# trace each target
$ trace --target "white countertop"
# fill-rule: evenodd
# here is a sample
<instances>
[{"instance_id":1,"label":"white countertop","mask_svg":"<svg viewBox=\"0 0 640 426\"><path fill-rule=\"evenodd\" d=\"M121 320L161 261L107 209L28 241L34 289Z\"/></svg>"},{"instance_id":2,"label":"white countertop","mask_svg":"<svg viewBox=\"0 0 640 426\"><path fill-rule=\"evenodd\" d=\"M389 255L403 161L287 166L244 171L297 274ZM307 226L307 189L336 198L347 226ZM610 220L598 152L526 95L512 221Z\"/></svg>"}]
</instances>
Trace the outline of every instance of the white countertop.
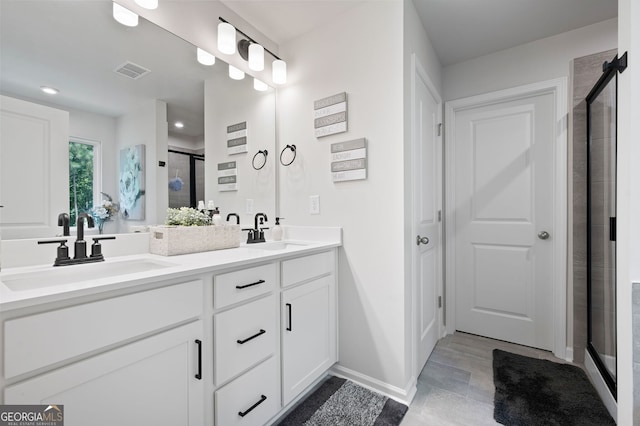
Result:
<instances>
[{"instance_id":1,"label":"white countertop","mask_svg":"<svg viewBox=\"0 0 640 426\"><path fill-rule=\"evenodd\" d=\"M54 267L49 264L43 265L3 269L0 273L0 311L5 311L109 291L152 283L161 280L167 280L256 264L309 254L341 246L341 235L338 227L338 238L330 238L323 241L301 240L285 240L286 248L281 248L269 250L260 248L260 244L242 245L237 248L220 250L168 257L150 254L142 254L110 257L105 253L106 261L97 263ZM14 280L22 278L44 280L50 279L50 284L44 283L34 288L28 284L17 290L10 289L21 286L9 284ZM140 272L128 272L128 267L137 263L159 266ZM67 280L67 276L74 277Z\"/></svg>"}]
</instances>

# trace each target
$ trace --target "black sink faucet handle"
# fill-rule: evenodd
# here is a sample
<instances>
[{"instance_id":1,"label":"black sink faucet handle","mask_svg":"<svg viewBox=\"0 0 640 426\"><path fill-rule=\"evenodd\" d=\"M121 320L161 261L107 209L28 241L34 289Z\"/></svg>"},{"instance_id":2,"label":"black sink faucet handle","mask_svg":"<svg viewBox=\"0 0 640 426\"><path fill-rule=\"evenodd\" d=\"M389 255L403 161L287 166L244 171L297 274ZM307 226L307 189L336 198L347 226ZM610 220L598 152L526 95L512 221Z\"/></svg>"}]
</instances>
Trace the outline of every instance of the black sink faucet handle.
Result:
<instances>
[{"instance_id":1,"label":"black sink faucet handle","mask_svg":"<svg viewBox=\"0 0 640 426\"><path fill-rule=\"evenodd\" d=\"M105 237L96 237L92 238L94 242L93 243L91 247L91 253L90 257L94 258L98 257L102 257L101 246L100 241L103 240L113 240L117 238L114 236L107 236Z\"/></svg>"},{"instance_id":2,"label":"black sink faucet handle","mask_svg":"<svg viewBox=\"0 0 640 426\"><path fill-rule=\"evenodd\" d=\"M66 244L68 240L66 239L58 239L54 240L46 240L38 241L38 244L61 244L57 249L57 256L55 260L54 266L58 265L60 261L64 261L69 260L69 252L68 248Z\"/></svg>"}]
</instances>

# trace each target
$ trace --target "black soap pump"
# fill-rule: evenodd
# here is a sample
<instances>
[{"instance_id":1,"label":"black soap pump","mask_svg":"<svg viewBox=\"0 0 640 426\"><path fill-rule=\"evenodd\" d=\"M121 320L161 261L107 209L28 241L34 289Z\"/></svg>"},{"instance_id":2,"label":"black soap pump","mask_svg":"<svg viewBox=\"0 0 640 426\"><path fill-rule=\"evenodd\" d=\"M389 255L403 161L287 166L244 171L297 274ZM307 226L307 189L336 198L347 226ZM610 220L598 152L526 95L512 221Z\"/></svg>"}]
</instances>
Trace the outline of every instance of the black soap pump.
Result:
<instances>
[{"instance_id":1,"label":"black soap pump","mask_svg":"<svg viewBox=\"0 0 640 426\"><path fill-rule=\"evenodd\" d=\"M282 240L283 234L283 230L281 226L280 225L279 221L285 218L276 217L275 222L275 224L271 231L271 235L274 241L278 241Z\"/></svg>"}]
</instances>

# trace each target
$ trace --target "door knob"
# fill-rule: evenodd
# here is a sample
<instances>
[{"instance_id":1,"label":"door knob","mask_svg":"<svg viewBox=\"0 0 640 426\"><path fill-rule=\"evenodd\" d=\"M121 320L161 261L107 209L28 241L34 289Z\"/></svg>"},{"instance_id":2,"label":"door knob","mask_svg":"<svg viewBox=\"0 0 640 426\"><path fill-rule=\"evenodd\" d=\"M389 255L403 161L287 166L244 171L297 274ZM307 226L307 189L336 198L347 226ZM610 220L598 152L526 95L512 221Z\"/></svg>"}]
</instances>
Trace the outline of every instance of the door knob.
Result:
<instances>
[{"instance_id":1,"label":"door knob","mask_svg":"<svg viewBox=\"0 0 640 426\"><path fill-rule=\"evenodd\" d=\"M548 239L550 236L550 234L546 231L542 231L538 233L538 238L544 240Z\"/></svg>"},{"instance_id":2,"label":"door knob","mask_svg":"<svg viewBox=\"0 0 640 426\"><path fill-rule=\"evenodd\" d=\"M418 235L416 240L416 244L419 246L421 244L425 244L425 245L429 243L429 238L427 237L420 237L420 235Z\"/></svg>"}]
</instances>

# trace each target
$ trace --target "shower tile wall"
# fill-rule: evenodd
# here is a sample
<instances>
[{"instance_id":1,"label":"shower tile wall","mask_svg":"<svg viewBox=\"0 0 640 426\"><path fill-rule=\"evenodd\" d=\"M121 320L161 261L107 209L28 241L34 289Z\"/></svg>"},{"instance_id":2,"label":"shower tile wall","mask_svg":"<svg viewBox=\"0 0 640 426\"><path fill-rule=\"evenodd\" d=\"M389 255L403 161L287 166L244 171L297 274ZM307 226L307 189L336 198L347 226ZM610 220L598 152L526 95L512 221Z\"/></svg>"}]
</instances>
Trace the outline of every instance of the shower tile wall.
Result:
<instances>
[{"instance_id":1,"label":"shower tile wall","mask_svg":"<svg viewBox=\"0 0 640 426\"><path fill-rule=\"evenodd\" d=\"M584 363L584 353L587 341L587 135L586 96L602 74L602 64L606 61L610 61L617 53L616 49L574 59L573 64L573 123L572 160L573 216L573 294L574 322L573 338L574 361L578 363Z\"/></svg>"},{"instance_id":2,"label":"shower tile wall","mask_svg":"<svg viewBox=\"0 0 640 426\"><path fill-rule=\"evenodd\" d=\"M632 292L633 296L633 304L632 308L633 312L633 356L634 378L634 425L640 425L640 283L634 283Z\"/></svg>"}]
</instances>

